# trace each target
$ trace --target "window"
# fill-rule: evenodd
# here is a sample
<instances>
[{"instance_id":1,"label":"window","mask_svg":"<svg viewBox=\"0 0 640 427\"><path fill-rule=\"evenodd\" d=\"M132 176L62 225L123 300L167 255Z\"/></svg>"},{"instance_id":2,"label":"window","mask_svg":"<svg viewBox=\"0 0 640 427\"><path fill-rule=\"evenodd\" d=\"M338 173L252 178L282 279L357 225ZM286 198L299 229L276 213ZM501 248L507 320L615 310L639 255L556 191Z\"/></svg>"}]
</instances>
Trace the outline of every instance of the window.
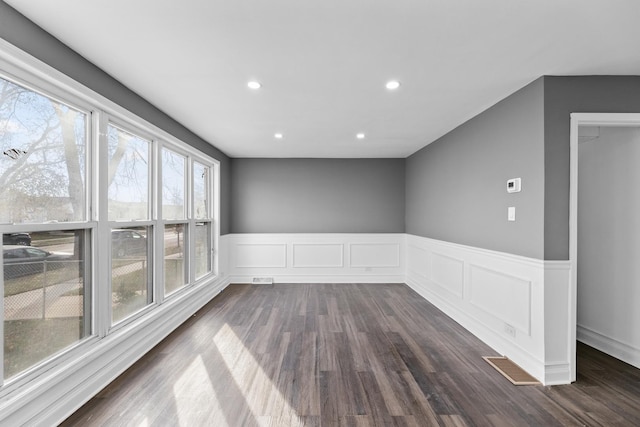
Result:
<instances>
[{"instance_id":1,"label":"window","mask_svg":"<svg viewBox=\"0 0 640 427\"><path fill-rule=\"evenodd\" d=\"M195 156L176 152L168 144L162 147L162 214L164 225L164 294L167 295L212 273L213 269L213 231L210 201L212 197L211 166L207 166Z\"/></svg>"},{"instance_id":2,"label":"window","mask_svg":"<svg viewBox=\"0 0 640 427\"><path fill-rule=\"evenodd\" d=\"M186 255L186 245L188 241L189 227L185 221L186 217L185 192L186 184L186 157L164 147L162 151L162 216L164 220L164 235L163 239L164 245L164 293L167 295L185 286L188 282L185 259Z\"/></svg>"},{"instance_id":3,"label":"window","mask_svg":"<svg viewBox=\"0 0 640 427\"><path fill-rule=\"evenodd\" d=\"M162 152L162 206L163 218L168 219L185 219L185 213L186 161L185 157L163 147Z\"/></svg>"},{"instance_id":4,"label":"window","mask_svg":"<svg viewBox=\"0 0 640 427\"><path fill-rule=\"evenodd\" d=\"M111 229L111 255L112 259L111 268L112 314L112 322L116 323L132 314L137 312L152 302L151 261L150 252L151 246L148 238L151 227L131 227L133 228Z\"/></svg>"},{"instance_id":5,"label":"window","mask_svg":"<svg viewBox=\"0 0 640 427\"><path fill-rule=\"evenodd\" d=\"M193 217L196 222L194 223L195 229L194 235L195 247L194 251L195 265L195 277L198 279L212 272L213 266L212 262L213 244L212 208L210 204L211 200L213 186L211 168L195 160L193 163Z\"/></svg>"},{"instance_id":6,"label":"window","mask_svg":"<svg viewBox=\"0 0 640 427\"><path fill-rule=\"evenodd\" d=\"M197 279L206 275L212 271L212 257L211 228L211 223L207 222L197 222L195 230L195 274Z\"/></svg>"},{"instance_id":7,"label":"window","mask_svg":"<svg viewBox=\"0 0 640 427\"><path fill-rule=\"evenodd\" d=\"M0 206L0 223L33 223L81 221L85 219L85 183L88 125L88 114L79 110L4 79L0 79L0 147L2 154L0 165L0 197L3 202Z\"/></svg>"},{"instance_id":8,"label":"window","mask_svg":"<svg viewBox=\"0 0 640 427\"><path fill-rule=\"evenodd\" d=\"M109 160L108 168L109 210L109 219L113 221L122 220L140 220L149 219L149 208L150 142L133 134L112 125L108 125L108 134Z\"/></svg>"},{"instance_id":9,"label":"window","mask_svg":"<svg viewBox=\"0 0 640 427\"><path fill-rule=\"evenodd\" d=\"M88 142L90 114L65 102L48 97L17 83L0 78L0 199L0 231L3 235L3 272L2 276L4 312L3 327L3 379L9 379L79 342L91 334L91 275L92 261L89 244L95 224L87 219L87 195L89 146Z\"/></svg>"},{"instance_id":10,"label":"window","mask_svg":"<svg viewBox=\"0 0 640 427\"><path fill-rule=\"evenodd\" d=\"M50 362L69 354L81 354L93 345L92 338L100 338L127 328L120 327L162 306L171 295L188 293L194 285L211 283L215 272L213 248L216 239L213 178L217 171L217 163L196 150L118 107L90 97L76 90L70 91L25 73L28 83L0 75L0 230L3 240L0 285L4 295L1 359L4 363L0 385L22 383L51 368ZM34 86L47 87L45 92Z\"/></svg>"},{"instance_id":11,"label":"window","mask_svg":"<svg viewBox=\"0 0 640 427\"><path fill-rule=\"evenodd\" d=\"M210 186L209 179L211 175L209 167L207 167L197 162L194 162L194 176L193 180L194 184L193 186L194 198L194 208L195 218L200 219L205 219L210 217L210 208L208 202L208 198L210 195Z\"/></svg>"},{"instance_id":12,"label":"window","mask_svg":"<svg viewBox=\"0 0 640 427\"><path fill-rule=\"evenodd\" d=\"M165 225L163 243L164 241L164 294L168 295L186 285L185 268L185 233L186 229L185 224L175 224Z\"/></svg>"},{"instance_id":13,"label":"window","mask_svg":"<svg viewBox=\"0 0 640 427\"><path fill-rule=\"evenodd\" d=\"M107 128L108 142L108 214L110 222L111 240L111 285L112 303L111 321L115 324L138 312L153 302L152 279L152 247L153 225L150 221L151 145L151 141L110 123Z\"/></svg>"}]
</instances>

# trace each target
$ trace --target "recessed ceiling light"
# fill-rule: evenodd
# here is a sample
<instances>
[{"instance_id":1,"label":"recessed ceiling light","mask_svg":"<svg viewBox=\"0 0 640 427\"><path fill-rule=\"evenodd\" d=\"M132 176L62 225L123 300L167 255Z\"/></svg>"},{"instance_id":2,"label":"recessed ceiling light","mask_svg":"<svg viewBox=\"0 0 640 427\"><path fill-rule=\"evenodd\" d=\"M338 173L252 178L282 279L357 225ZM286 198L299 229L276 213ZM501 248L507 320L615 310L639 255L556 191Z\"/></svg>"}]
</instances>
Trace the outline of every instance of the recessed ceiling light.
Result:
<instances>
[{"instance_id":1,"label":"recessed ceiling light","mask_svg":"<svg viewBox=\"0 0 640 427\"><path fill-rule=\"evenodd\" d=\"M283 134L281 133L275 133L274 136L276 139L281 139L283 138Z\"/></svg>"},{"instance_id":2,"label":"recessed ceiling light","mask_svg":"<svg viewBox=\"0 0 640 427\"><path fill-rule=\"evenodd\" d=\"M392 80L386 83L386 88L390 90L394 90L399 88L400 86L400 82L395 80Z\"/></svg>"},{"instance_id":3,"label":"recessed ceiling light","mask_svg":"<svg viewBox=\"0 0 640 427\"><path fill-rule=\"evenodd\" d=\"M359 139L363 139L365 138L365 134L363 133L358 133L357 135L356 133L356 138Z\"/></svg>"},{"instance_id":4,"label":"recessed ceiling light","mask_svg":"<svg viewBox=\"0 0 640 427\"><path fill-rule=\"evenodd\" d=\"M247 84L247 86L251 89L252 89L256 90L261 88L261 83L257 81L249 81Z\"/></svg>"}]
</instances>

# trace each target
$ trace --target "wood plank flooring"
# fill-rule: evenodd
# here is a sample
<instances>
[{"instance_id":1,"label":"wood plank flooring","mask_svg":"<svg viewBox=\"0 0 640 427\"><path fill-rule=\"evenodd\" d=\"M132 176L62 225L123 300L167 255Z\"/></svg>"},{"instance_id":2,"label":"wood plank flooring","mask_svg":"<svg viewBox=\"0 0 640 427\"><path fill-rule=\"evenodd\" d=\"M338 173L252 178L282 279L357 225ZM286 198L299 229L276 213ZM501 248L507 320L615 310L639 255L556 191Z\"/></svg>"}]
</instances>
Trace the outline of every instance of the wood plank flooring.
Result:
<instances>
[{"instance_id":1,"label":"wood plank flooring","mask_svg":"<svg viewBox=\"0 0 640 427\"><path fill-rule=\"evenodd\" d=\"M277 284L273 285L231 285L124 374L64 422L63 426L492 426L640 426L640 371L586 346L579 345L579 374L577 383L565 386L513 386L481 358L496 353L405 285L391 284Z\"/></svg>"}]
</instances>

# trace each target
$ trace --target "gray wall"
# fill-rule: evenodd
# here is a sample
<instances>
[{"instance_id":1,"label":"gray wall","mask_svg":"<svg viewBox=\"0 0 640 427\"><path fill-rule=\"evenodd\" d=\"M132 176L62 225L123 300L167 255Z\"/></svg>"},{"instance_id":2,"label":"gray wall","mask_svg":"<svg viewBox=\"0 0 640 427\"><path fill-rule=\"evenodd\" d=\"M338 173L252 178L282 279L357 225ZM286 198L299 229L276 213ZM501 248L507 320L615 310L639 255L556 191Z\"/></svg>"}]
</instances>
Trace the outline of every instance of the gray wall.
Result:
<instances>
[{"instance_id":1,"label":"gray wall","mask_svg":"<svg viewBox=\"0 0 640 427\"><path fill-rule=\"evenodd\" d=\"M406 231L411 234L548 260L567 260L569 255L569 216L570 112L640 112L640 76L573 76L567 77L545 76L532 83L413 155L407 159L407 210ZM506 179L519 176L523 177L523 192L517 195L507 195L503 190ZM506 206L517 206L517 223L506 223Z\"/></svg>"},{"instance_id":2,"label":"gray wall","mask_svg":"<svg viewBox=\"0 0 640 427\"><path fill-rule=\"evenodd\" d=\"M221 234L227 234L229 230L230 207L229 198L229 172L230 163L227 156L171 118L88 61L70 49L5 3L0 1L0 37L86 86L185 142L220 161L221 167Z\"/></svg>"},{"instance_id":3,"label":"gray wall","mask_svg":"<svg viewBox=\"0 0 640 427\"><path fill-rule=\"evenodd\" d=\"M404 159L232 159L232 233L403 233L405 204Z\"/></svg>"},{"instance_id":4,"label":"gray wall","mask_svg":"<svg viewBox=\"0 0 640 427\"><path fill-rule=\"evenodd\" d=\"M570 112L587 112L616 113L640 112L640 76L595 76L561 77L546 76L544 80L545 162L545 209L544 252L546 260L567 260L569 256L569 191L570 137Z\"/></svg>"},{"instance_id":5,"label":"gray wall","mask_svg":"<svg viewBox=\"0 0 640 427\"><path fill-rule=\"evenodd\" d=\"M569 174L569 133L571 112L640 112L640 76L585 76L581 77L543 77L406 159L407 179L406 232L413 234L551 260L568 260ZM287 232L300 231L384 231L403 232L403 226L397 211L385 206L363 214L363 207L377 204L374 200L404 199L404 190L397 189L395 179L386 180L379 195L365 190L366 196L352 200L345 196L344 180L335 194L322 194L327 201L346 200L343 212L315 211L314 202L297 195L305 188L323 188L332 186L327 177L320 179L304 179L305 173L293 167L296 161L286 160L293 180L303 177L296 190L289 185L282 186L283 196L270 198L258 196L259 206L276 199L299 203L292 211L305 212L310 217L294 220L287 228L277 218L288 217L273 207L274 223L267 223L255 213L241 210L252 205L246 196L252 189L244 187L252 174L246 171L253 160L237 160L241 173L232 173L228 157L64 45L0 0L0 37L20 48L180 139L221 161L221 233L278 230ZM507 178L523 177L523 193L507 195L503 185ZM506 206L517 206L517 222L506 223ZM404 169L398 170L397 161L389 161L394 167L383 172L390 176L394 170L404 177ZM233 194L240 199L233 202L230 185L232 179L240 179ZM363 218L348 218L347 212L354 212ZM267 164L258 162L258 173ZM343 177L355 175L342 170ZM235 225L230 225L233 211Z\"/></svg>"},{"instance_id":6,"label":"gray wall","mask_svg":"<svg viewBox=\"0 0 640 427\"><path fill-rule=\"evenodd\" d=\"M407 158L406 167L406 232L410 234L541 259L543 258L544 200L544 183L543 80L539 79ZM522 192L509 194L506 190L507 179L522 177ZM507 210L509 206L516 206L516 222L507 222Z\"/></svg>"}]
</instances>

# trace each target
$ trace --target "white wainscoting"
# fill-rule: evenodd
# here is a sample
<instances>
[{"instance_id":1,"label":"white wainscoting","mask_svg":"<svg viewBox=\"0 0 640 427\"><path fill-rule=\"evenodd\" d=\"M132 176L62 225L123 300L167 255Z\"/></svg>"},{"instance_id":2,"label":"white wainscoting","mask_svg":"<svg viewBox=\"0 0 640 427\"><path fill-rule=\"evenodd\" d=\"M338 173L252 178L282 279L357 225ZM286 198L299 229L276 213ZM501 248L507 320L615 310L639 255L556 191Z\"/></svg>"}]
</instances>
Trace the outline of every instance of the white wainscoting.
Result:
<instances>
[{"instance_id":1,"label":"white wainscoting","mask_svg":"<svg viewBox=\"0 0 640 427\"><path fill-rule=\"evenodd\" d=\"M406 283L422 296L477 336L500 354L509 357L546 385L571 383L575 362L570 343L571 329L569 310L570 266L569 261L546 261L403 234L236 234L226 236L229 281L233 283L251 283L256 279L269 279L281 283Z\"/></svg>"},{"instance_id":2,"label":"white wainscoting","mask_svg":"<svg viewBox=\"0 0 640 427\"><path fill-rule=\"evenodd\" d=\"M339 234L233 234L227 236L229 255L228 273L233 283L251 283L254 278L270 278L279 283L348 283L352 282L367 283L405 283L405 234Z\"/></svg>"},{"instance_id":3,"label":"white wainscoting","mask_svg":"<svg viewBox=\"0 0 640 427\"><path fill-rule=\"evenodd\" d=\"M336 243L317 243L313 244L307 243L297 243L292 245L293 249L293 268L344 268L344 245Z\"/></svg>"},{"instance_id":4,"label":"white wainscoting","mask_svg":"<svg viewBox=\"0 0 640 427\"><path fill-rule=\"evenodd\" d=\"M531 293L532 283L529 279L519 277L497 270L474 264L469 264L469 278L471 293L469 300L473 306L512 326L521 333L531 337L531 311L532 297Z\"/></svg>"},{"instance_id":5,"label":"white wainscoting","mask_svg":"<svg viewBox=\"0 0 640 427\"><path fill-rule=\"evenodd\" d=\"M287 244L274 244L240 243L235 246L236 258L236 268L286 268L287 252Z\"/></svg>"},{"instance_id":6,"label":"white wainscoting","mask_svg":"<svg viewBox=\"0 0 640 427\"><path fill-rule=\"evenodd\" d=\"M550 262L465 246L411 235L406 235L406 283L422 296L481 339L497 352L510 358L538 379L544 384L564 384L571 382L570 353L568 342L570 327L567 311L569 291L569 262Z\"/></svg>"}]
</instances>

